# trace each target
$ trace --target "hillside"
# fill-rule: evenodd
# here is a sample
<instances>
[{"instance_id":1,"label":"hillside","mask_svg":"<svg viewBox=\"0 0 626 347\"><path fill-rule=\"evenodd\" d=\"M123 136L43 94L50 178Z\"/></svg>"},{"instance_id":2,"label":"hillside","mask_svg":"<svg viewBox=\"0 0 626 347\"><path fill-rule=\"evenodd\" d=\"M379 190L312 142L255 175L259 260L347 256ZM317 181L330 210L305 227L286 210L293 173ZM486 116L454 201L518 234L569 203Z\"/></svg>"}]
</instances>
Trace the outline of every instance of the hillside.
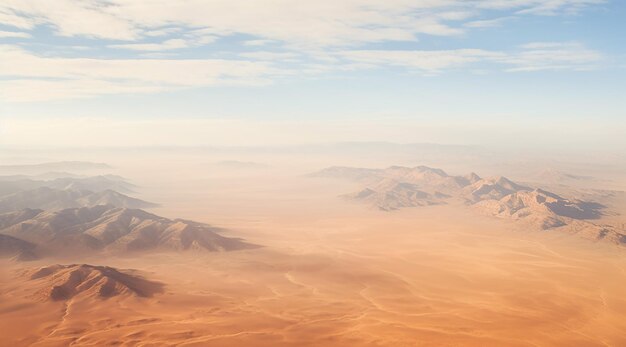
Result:
<instances>
[{"instance_id":1,"label":"hillside","mask_svg":"<svg viewBox=\"0 0 626 347\"><path fill-rule=\"evenodd\" d=\"M149 251L229 251L256 247L241 240L220 235L221 230L202 223L177 219L173 220L161 217L136 209L119 208L111 206L96 206L55 211L31 210L0 214L0 235L8 236L35 245L33 252L41 256L53 255L60 256L83 254L92 254L96 252L121 253Z\"/></svg>"}]
</instances>

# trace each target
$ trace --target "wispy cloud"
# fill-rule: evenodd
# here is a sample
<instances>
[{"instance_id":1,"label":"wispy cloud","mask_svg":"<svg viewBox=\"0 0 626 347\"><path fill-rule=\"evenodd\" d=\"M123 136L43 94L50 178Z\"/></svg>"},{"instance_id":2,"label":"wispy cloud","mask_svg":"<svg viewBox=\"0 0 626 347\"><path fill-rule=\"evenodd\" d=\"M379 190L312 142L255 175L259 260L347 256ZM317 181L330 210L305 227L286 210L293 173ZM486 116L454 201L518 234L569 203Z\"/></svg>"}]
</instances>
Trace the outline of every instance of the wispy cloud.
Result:
<instances>
[{"instance_id":1,"label":"wispy cloud","mask_svg":"<svg viewBox=\"0 0 626 347\"><path fill-rule=\"evenodd\" d=\"M127 93L150 93L183 88L240 84L255 85L268 83L274 79L299 72L305 74L322 74L335 71L350 71L379 68L389 66L404 68L427 75L435 75L454 69L487 63L494 64L509 72L552 70L588 70L597 67L603 58L602 54L574 42L553 43L530 43L512 51L495 51L476 49L436 50L432 51L422 50L354 50L340 51L333 54L335 60L331 63L309 63L300 61L297 54L290 52L251 52L239 54L244 60L194 59L118 59L53 58L37 56L15 46L0 46L0 59L7 64L0 65L0 76L6 76L0 84L0 97L7 100L26 101L87 97L104 94ZM289 68L282 67L283 61L296 64Z\"/></svg>"},{"instance_id":2,"label":"wispy cloud","mask_svg":"<svg viewBox=\"0 0 626 347\"><path fill-rule=\"evenodd\" d=\"M530 1L525 1L531 4L525 8L521 8L517 13L524 14L547 15L555 15L564 13L567 14L576 14L588 6L602 4L608 2L605 0L573 0L569 1L559 0L528 0Z\"/></svg>"},{"instance_id":3,"label":"wispy cloud","mask_svg":"<svg viewBox=\"0 0 626 347\"><path fill-rule=\"evenodd\" d=\"M97 95L119 93L146 93L183 88L219 85L254 84L268 83L266 78L272 74L272 69L266 64L262 62L210 59L117 59L53 58L37 56L14 46L0 46L0 59L3 63L0 67L0 76L11 77L0 80L0 98L16 101L27 101L87 97Z\"/></svg>"},{"instance_id":4,"label":"wispy cloud","mask_svg":"<svg viewBox=\"0 0 626 347\"><path fill-rule=\"evenodd\" d=\"M215 41L218 39L213 30L209 28L185 31L176 38L166 40L156 43L130 43L109 45L110 48L134 50L135 51L142 51L159 52L206 45ZM156 31L150 31L148 36L163 36L170 35L178 31L173 28L167 28Z\"/></svg>"},{"instance_id":5,"label":"wispy cloud","mask_svg":"<svg viewBox=\"0 0 626 347\"><path fill-rule=\"evenodd\" d=\"M455 41L465 38L472 30L502 25L509 20L528 16L578 13L587 7L604 3L604 0L389 0L319 0L315 1L265 0L235 2L231 0L191 1L156 0L146 1L111 0L2 0L0 4L0 24L16 30L0 31L0 38L29 38L17 46L0 46L0 98L15 101L84 97L117 93L152 93L166 90L228 84L253 84L266 83L282 76L323 74L335 71L354 71L390 66L404 68L427 75L439 74L449 70L469 67L473 70L488 71L495 68L507 71L582 70L594 68L603 58L602 54L579 43L534 43L513 49L509 47L484 49L457 45L454 49L428 50L421 49L403 50L389 48L385 44L401 42L416 47L424 36L454 37ZM46 30L56 36L79 37L81 47L97 48L80 50L63 45L42 53L37 40L38 30ZM184 54L204 45L212 49L209 55L195 52L191 60ZM493 66L472 66L489 63Z\"/></svg>"},{"instance_id":6,"label":"wispy cloud","mask_svg":"<svg viewBox=\"0 0 626 347\"><path fill-rule=\"evenodd\" d=\"M189 47L188 41L181 39L171 39L158 43L137 43L127 44L109 45L109 47L114 48L134 50L141 51L163 51L176 49Z\"/></svg>"},{"instance_id":7,"label":"wispy cloud","mask_svg":"<svg viewBox=\"0 0 626 347\"><path fill-rule=\"evenodd\" d=\"M384 1L374 0L350 0L344 1L328 0L306 1L278 0L261 0L245 2L235 2L228 0L202 1L184 1L154 0L147 2L116 0L101 1L97 0L4 0L0 5L0 23L21 28L31 28L44 24L53 26L59 35L95 37L109 39L134 41L146 36L150 36L173 24L187 28L210 28L217 36L227 36L237 32L269 40L277 40L291 45L306 46L337 46L389 40L412 40L419 34L440 35L456 35L465 31L454 22L468 19L486 9L494 10L513 10L519 13L544 15L549 14L576 12L587 6L603 3L603 0L478 0L474 1L446 0L413 1L405 0Z\"/></svg>"},{"instance_id":8,"label":"wispy cloud","mask_svg":"<svg viewBox=\"0 0 626 347\"><path fill-rule=\"evenodd\" d=\"M255 40L250 40L243 42L244 46L252 46L250 47L259 46L264 46L270 44L274 42L273 40L259 39Z\"/></svg>"},{"instance_id":9,"label":"wispy cloud","mask_svg":"<svg viewBox=\"0 0 626 347\"><path fill-rule=\"evenodd\" d=\"M460 49L456 50L445 50L429 51L407 50L403 51L371 50L345 51L338 54L349 61L370 64L371 67L377 67L390 65L395 66L405 67L431 74L440 72L445 69L462 66L469 63L478 62L487 59L493 59L501 56L501 53L477 49Z\"/></svg>"},{"instance_id":10,"label":"wispy cloud","mask_svg":"<svg viewBox=\"0 0 626 347\"><path fill-rule=\"evenodd\" d=\"M503 65L505 70L510 72L550 70L587 70L595 68L604 58L601 53L590 49L579 43L573 42L560 43L556 42L536 42L523 45L518 50L508 51L495 51L475 49L465 49L430 51L416 50L392 51L386 50L370 51L345 51L338 54L349 61L368 64L372 67L390 66L397 66L404 67L428 74L436 74L448 69L460 67L475 63L494 63Z\"/></svg>"},{"instance_id":11,"label":"wispy cloud","mask_svg":"<svg viewBox=\"0 0 626 347\"><path fill-rule=\"evenodd\" d=\"M24 32L4 31L0 31L0 38L31 38L32 36L31 34Z\"/></svg>"},{"instance_id":12,"label":"wispy cloud","mask_svg":"<svg viewBox=\"0 0 626 347\"><path fill-rule=\"evenodd\" d=\"M131 40L139 38L138 27L127 19L123 18L113 12L113 6L100 1L83 1L61 0L56 1L34 0L5 0L0 5L0 24L26 29L31 29L38 25L47 24L54 27L59 35L66 36L75 36L80 35L88 37L93 37L109 39Z\"/></svg>"},{"instance_id":13,"label":"wispy cloud","mask_svg":"<svg viewBox=\"0 0 626 347\"><path fill-rule=\"evenodd\" d=\"M507 71L530 71L553 70L589 70L598 67L598 65L604 58L601 53L590 49L579 43L575 42L567 42L563 43L553 42L536 42L526 44L521 46L522 50L514 54L509 55L500 62L514 66Z\"/></svg>"},{"instance_id":14,"label":"wispy cloud","mask_svg":"<svg viewBox=\"0 0 626 347\"><path fill-rule=\"evenodd\" d=\"M497 10L510 9L519 14L527 14L551 16L561 14L576 14L588 7L591 6L603 4L607 2L607 0L485 0L483 1L477 1L473 3L480 8L486 9Z\"/></svg>"},{"instance_id":15,"label":"wispy cloud","mask_svg":"<svg viewBox=\"0 0 626 347\"><path fill-rule=\"evenodd\" d=\"M262 51L251 52L241 53L240 56L257 60L269 60L286 61L284 60L292 61L300 56L300 55L294 52L284 52Z\"/></svg>"},{"instance_id":16,"label":"wispy cloud","mask_svg":"<svg viewBox=\"0 0 626 347\"><path fill-rule=\"evenodd\" d=\"M512 19L514 17L502 17L500 18L499 18L484 20L469 21L463 25L469 28L487 28L498 27L502 26L505 22Z\"/></svg>"}]
</instances>

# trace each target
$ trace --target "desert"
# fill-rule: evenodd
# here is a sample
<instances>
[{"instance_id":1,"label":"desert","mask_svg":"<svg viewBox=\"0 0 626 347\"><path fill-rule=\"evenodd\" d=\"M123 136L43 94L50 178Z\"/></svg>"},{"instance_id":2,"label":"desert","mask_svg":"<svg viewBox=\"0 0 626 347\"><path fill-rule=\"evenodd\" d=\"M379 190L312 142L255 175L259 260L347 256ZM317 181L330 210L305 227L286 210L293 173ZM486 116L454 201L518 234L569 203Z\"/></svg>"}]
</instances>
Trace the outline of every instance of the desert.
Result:
<instances>
[{"instance_id":1,"label":"desert","mask_svg":"<svg viewBox=\"0 0 626 347\"><path fill-rule=\"evenodd\" d=\"M163 202L145 211L107 205L46 211L31 209L1 215L0 222L3 239L1 321L5 345L60 346L74 345L171 346L347 346L505 346L620 345L626 342L623 334L626 303L621 294L626 258L618 216L621 210L619 192L584 195L587 200L570 200L529 184L501 178L483 179L473 174L462 180L439 169L393 167L394 181L412 183L402 188L426 190L431 198L439 190L438 204L406 204L396 201L397 209L381 209L375 201L346 199L346 192L362 189L363 185L397 189L378 169L331 178L312 168L300 174L281 163L263 171L253 170L233 176L227 172L204 175L195 154L190 162L156 176L133 179L142 199ZM592 200L603 207L594 214L572 215L570 209ZM164 195L162 179L185 172L188 178ZM544 218L559 218L564 224L545 227ZM196 201L181 199L192 191L203 192ZM570 187L568 196L579 196L576 188ZM214 201L214 205L198 205L198 201ZM155 214L171 216L185 210L180 219ZM282 171L282 180L269 179ZM605 237L598 234L601 227L607 229ZM140 168L128 167L125 175Z\"/></svg>"},{"instance_id":2,"label":"desert","mask_svg":"<svg viewBox=\"0 0 626 347\"><path fill-rule=\"evenodd\" d=\"M626 0L0 0L0 347L626 347L626 35Z\"/></svg>"}]
</instances>

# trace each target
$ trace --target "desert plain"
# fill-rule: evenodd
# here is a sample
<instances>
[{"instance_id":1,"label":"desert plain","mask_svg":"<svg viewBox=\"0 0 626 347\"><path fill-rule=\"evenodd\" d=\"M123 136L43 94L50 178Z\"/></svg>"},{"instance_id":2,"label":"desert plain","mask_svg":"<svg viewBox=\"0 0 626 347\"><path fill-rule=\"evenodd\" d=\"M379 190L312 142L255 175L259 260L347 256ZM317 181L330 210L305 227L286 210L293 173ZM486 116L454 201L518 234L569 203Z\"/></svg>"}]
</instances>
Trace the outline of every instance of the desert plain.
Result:
<instances>
[{"instance_id":1,"label":"desert plain","mask_svg":"<svg viewBox=\"0 0 626 347\"><path fill-rule=\"evenodd\" d=\"M626 278L626 254L622 245L594 240L558 230L536 228L527 223L486 214L458 201L386 211L341 197L362 187L361 183L307 175L326 166L314 161L301 166L276 159L268 166L210 160L176 156L168 157L166 163L149 156L141 165L122 161L113 163L116 172L137 184L140 198L160 205L146 210L168 218L185 218L219 227L221 236L240 239L259 247L215 252L196 249L173 251L158 249L149 252L56 254L27 261L4 258L0 267L0 345L5 346L626 346L626 297L622 294ZM593 223L609 223L619 229L625 207L620 181L612 177L597 184L613 192L603 216ZM54 296L50 289L60 279L67 280L66 270L87 273L78 286ZM569 187L545 183L544 187L560 188L559 193L590 191L587 186ZM90 278L100 282L98 287L84 287ZM40 271L60 263L69 268ZM129 277L110 275L105 266ZM384 167L379 161L367 166Z\"/></svg>"}]
</instances>

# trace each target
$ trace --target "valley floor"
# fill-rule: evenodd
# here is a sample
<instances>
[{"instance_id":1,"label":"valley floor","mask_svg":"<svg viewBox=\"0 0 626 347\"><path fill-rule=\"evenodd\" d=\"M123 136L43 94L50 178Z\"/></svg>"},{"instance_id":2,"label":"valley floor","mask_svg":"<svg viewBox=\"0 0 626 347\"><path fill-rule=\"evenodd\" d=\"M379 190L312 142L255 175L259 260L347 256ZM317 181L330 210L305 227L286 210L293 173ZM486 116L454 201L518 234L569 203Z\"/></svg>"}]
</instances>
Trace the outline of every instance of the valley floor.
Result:
<instances>
[{"instance_id":1,"label":"valley floor","mask_svg":"<svg viewBox=\"0 0 626 347\"><path fill-rule=\"evenodd\" d=\"M43 302L26 279L15 279L23 269L47 265L54 262L68 263L62 259L20 263L2 262L0 276L0 346L104 346L420 346L626 346L626 298L623 293L626 276L626 253L617 246L593 243L563 234L523 230L521 226L505 220L480 216L461 206L440 206L404 210L391 213L366 210L360 205L335 214L322 211L294 216L287 214L260 220L253 218L219 222L247 241L264 245L259 249L221 253L154 254L135 258L85 258L71 261L141 270L147 278L165 283L165 292L149 298L124 297L107 299L75 298L65 302Z\"/></svg>"}]
</instances>

